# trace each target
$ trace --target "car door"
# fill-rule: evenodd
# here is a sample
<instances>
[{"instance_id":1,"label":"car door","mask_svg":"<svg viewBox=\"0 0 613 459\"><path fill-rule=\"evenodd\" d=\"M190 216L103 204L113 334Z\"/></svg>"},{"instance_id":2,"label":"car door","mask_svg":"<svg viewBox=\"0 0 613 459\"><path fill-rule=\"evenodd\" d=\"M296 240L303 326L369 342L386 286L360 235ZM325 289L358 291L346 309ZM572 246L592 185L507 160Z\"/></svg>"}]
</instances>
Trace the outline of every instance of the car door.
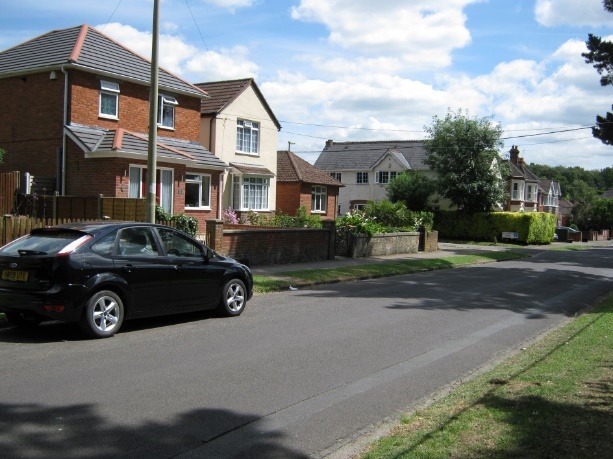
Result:
<instances>
[{"instance_id":1,"label":"car door","mask_svg":"<svg viewBox=\"0 0 613 459\"><path fill-rule=\"evenodd\" d=\"M212 308L218 305L221 295L221 285L224 269L209 262L202 246L198 242L175 230L168 228L158 228L157 231L169 264L174 268L170 278L170 287L171 303L186 309Z\"/></svg>"},{"instance_id":2,"label":"car door","mask_svg":"<svg viewBox=\"0 0 613 459\"><path fill-rule=\"evenodd\" d=\"M161 309L170 307L169 298L170 280L172 268L160 251L155 238L150 228L145 226L134 226L120 229L113 258L116 274L125 281L131 294L131 314L142 316L159 313Z\"/></svg>"}]
</instances>

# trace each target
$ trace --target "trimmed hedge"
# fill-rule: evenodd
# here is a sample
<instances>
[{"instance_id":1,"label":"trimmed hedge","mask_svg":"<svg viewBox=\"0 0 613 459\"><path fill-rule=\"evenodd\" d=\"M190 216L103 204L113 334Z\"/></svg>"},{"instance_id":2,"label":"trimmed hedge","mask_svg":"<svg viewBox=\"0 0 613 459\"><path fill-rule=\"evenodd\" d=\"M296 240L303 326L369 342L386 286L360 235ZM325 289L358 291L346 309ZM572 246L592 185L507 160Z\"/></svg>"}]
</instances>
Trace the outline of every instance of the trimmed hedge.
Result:
<instances>
[{"instance_id":1,"label":"trimmed hedge","mask_svg":"<svg viewBox=\"0 0 613 459\"><path fill-rule=\"evenodd\" d=\"M469 215L461 212L453 211L438 211L435 215L434 229L439 230L439 238L481 241L500 241L503 232L518 232L518 242L530 244L549 244L553 239L558 217L554 214L539 212L488 212Z\"/></svg>"}]
</instances>

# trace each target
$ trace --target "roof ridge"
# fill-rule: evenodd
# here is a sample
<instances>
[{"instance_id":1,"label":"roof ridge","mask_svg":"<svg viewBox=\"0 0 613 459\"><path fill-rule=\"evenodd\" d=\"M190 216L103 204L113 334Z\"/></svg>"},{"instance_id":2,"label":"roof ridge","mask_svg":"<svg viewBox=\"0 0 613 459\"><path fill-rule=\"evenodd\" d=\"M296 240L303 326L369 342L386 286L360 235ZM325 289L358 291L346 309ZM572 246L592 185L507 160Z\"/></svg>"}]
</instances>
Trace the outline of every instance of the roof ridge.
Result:
<instances>
[{"instance_id":1,"label":"roof ridge","mask_svg":"<svg viewBox=\"0 0 613 459\"><path fill-rule=\"evenodd\" d=\"M301 173L294 160L294 156L295 156L291 151L287 150L285 152L287 153L288 157L289 160L299 180L299 181L303 181L303 178Z\"/></svg>"},{"instance_id":2,"label":"roof ridge","mask_svg":"<svg viewBox=\"0 0 613 459\"><path fill-rule=\"evenodd\" d=\"M76 40L72 51L68 60L70 62L77 62L79 58L85 39L89 30L89 26L85 25L81 25L79 33Z\"/></svg>"}]
</instances>

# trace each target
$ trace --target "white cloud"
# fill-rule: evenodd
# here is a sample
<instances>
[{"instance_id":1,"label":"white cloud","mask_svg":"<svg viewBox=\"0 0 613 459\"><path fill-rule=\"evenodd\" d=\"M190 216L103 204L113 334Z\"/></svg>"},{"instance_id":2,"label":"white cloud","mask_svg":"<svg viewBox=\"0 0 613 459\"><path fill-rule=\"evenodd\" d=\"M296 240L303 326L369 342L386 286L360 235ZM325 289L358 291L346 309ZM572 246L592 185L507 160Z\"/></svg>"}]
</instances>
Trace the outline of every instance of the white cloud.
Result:
<instances>
[{"instance_id":1,"label":"white cloud","mask_svg":"<svg viewBox=\"0 0 613 459\"><path fill-rule=\"evenodd\" d=\"M339 47L363 54L374 54L388 56L402 56L405 64L427 68L448 66L451 62L450 54L454 49L464 47L471 41L470 34L465 24L466 20L463 10L465 6L479 0L462 0L448 1L440 0L408 2L397 0L385 0L378 2L362 0L302 0L299 5L291 9L292 17L297 20L320 23L329 29L329 41Z\"/></svg>"},{"instance_id":2,"label":"white cloud","mask_svg":"<svg viewBox=\"0 0 613 459\"><path fill-rule=\"evenodd\" d=\"M181 36L165 33L159 35L159 66L191 82L199 82L257 76L258 66L248 58L249 50L243 45L217 51L209 51L200 49L186 42ZM115 23L111 23L104 26L104 33L133 51L147 59L151 59L152 33L140 31L131 26Z\"/></svg>"},{"instance_id":3,"label":"white cloud","mask_svg":"<svg viewBox=\"0 0 613 459\"><path fill-rule=\"evenodd\" d=\"M613 14L606 11L603 6L602 0L537 0L534 11L537 22L547 27L551 27L563 25L591 26L606 25L613 24Z\"/></svg>"},{"instance_id":4,"label":"white cloud","mask_svg":"<svg viewBox=\"0 0 613 459\"><path fill-rule=\"evenodd\" d=\"M225 8L231 11L235 11L237 8L241 8L253 6L254 0L203 0L204 3L223 8Z\"/></svg>"}]
</instances>

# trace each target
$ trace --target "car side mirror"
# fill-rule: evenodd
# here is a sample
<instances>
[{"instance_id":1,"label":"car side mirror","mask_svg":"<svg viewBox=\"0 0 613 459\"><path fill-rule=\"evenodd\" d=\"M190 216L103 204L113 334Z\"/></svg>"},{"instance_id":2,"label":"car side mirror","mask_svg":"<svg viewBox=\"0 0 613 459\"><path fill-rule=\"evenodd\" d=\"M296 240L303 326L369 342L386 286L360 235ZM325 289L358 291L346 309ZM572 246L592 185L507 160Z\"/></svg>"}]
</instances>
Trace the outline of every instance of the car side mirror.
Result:
<instances>
[{"instance_id":1,"label":"car side mirror","mask_svg":"<svg viewBox=\"0 0 613 459\"><path fill-rule=\"evenodd\" d=\"M205 250L205 260L208 261L214 257L214 253L213 250L208 247L206 247Z\"/></svg>"}]
</instances>

